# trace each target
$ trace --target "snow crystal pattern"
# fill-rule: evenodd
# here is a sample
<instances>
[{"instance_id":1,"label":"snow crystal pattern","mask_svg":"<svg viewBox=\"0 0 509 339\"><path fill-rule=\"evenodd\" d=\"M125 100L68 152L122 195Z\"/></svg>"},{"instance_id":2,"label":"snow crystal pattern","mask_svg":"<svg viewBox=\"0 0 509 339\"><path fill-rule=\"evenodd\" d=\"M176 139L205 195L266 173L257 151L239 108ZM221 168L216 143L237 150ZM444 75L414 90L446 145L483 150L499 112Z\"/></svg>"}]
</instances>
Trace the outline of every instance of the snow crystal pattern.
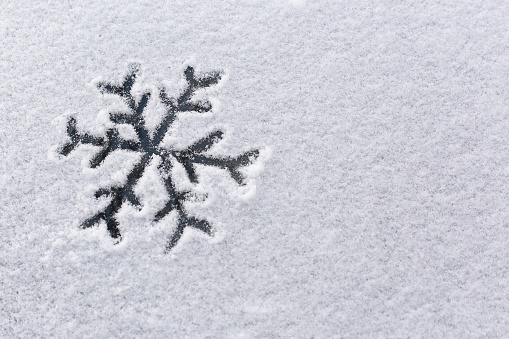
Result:
<instances>
[{"instance_id":1,"label":"snow crystal pattern","mask_svg":"<svg viewBox=\"0 0 509 339\"><path fill-rule=\"evenodd\" d=\"M198 184L198 178L195 168L196 164L219 167L226 170L239 185L244 185L244 178L239 171L240 167L248 165L258 157L259 151L253 150L236 157L215 157L205 154L211 147L223 138L223 132L218 130L199 140L183 150L164 149L160 144L180 112L202 113L211 111L213 105L208 101L192 101L193 96L198 89L206 88L217 84L223 75L219 72L211 72L197 77L193 67L188 66L184 73L187 86L177 98L170 98L164 88L159 88L159 98L165 107L165 116L152 133L146 128L143 112L152 96L150 92L144 92L138 102L133 95L132 88L140 72L140 64L131 63L127 74L120 85L102 81L96 85L102 93L118 95L128 106L128 112L111 112L109 118L114 125L125 124L130 125L135 129L138 140L125 140L120 137L118 129L114 127L107 130L103 138L80 132L77 128L77 120L72 116L67 122L67 133L71 140L60 149L60 154L67 156L81 144L88 144L102 148L90 161L90 167L95 168L101 165L107 156L116 150L126 150L140 153L141 157L128 174L126 182L122 185L103 188L95 192L96 199L105 196L112 198L106 208L81 223L81 228L89 228L99 224L101 220L105 220L110 237L121 240L121 234L116 216L123 204L127 202L140 208L142 204L134 192L134 188L155 155L160 157L158 169L168 195L168 199L165 205L153 218L156 223L172 211L177 211L178 226L169 239L166 248L168 252L176 245L187 227L198 229L208 235L212 235L212 228L208 221L188 215L184 205L185 201L190 199L190 191L178 191L173 176L171 158L182 164L191 183Z\"/></svg>"}]
</instances>

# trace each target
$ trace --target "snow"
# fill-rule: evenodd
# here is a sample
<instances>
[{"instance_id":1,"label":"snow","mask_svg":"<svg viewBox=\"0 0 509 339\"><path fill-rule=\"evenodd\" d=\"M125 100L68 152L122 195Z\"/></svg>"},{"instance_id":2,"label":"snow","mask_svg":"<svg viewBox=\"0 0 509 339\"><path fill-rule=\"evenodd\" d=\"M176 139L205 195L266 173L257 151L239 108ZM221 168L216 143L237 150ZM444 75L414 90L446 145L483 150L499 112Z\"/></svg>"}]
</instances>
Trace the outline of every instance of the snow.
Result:
<instances>
[{"instance_id":1,"label":"snow","mask_svg":"<svg viewBox=\"0 0 509 339\"><path fill-rule=\"evenodd\" d=\"M422 1L266 1L232 2L190 1L158 2L138 0L129 2L7 2L0 7L0 206L0 337L210 337L229 338L298 337L504 337L509 331L508 311L509 202L509 7L498 1L471 0L458 2ZM69 139L65 128L69 117L75 117L79 131L100 137L111 127L109 113L126 108L114 95L102 94L95 85L101 81L119 82L132 62L139 63L143 74L137 86L138 100L146 90L154 94L144 114L151 131L157 126L165 109L155 95L162 88L176 97L185 85L183 72L190 64L200 72L224 71L221 83L196 95L213 103L212 112L181 114L164 139L163 146L181 149L220 129L225 136L206 153L215 156L235 156L257 148L260 156L242 171L247 183L241 186L222 169L197 166L199 183L193 187L183 168L174 167L179 187L191 189L196 197L185 203L190 215L210 221L212 236L188 228L175 249L165 255L165 247L178 222L174 212L155 223L152 217L166 202L155 159L135 189L143 203L141 209L125 204L119 212L120 243L110 237L105 224L82 230L81 223L109 203L108 197L94 198L96 190L124 180L139 155L117 150L94 170L88 166L98 147L83 144L65 157L57 153ZM119 132L126 139L137 136L125 125Z\"/></svg>"}]
</instances>

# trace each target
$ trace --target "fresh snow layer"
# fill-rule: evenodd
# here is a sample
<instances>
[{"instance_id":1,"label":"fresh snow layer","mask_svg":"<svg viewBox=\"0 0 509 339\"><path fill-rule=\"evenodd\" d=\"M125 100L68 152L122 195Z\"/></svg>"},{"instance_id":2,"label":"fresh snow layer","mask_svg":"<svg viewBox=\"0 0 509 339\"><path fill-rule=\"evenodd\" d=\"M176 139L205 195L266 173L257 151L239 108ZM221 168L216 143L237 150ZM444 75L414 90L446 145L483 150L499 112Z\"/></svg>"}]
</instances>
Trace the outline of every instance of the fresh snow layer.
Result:
<instances>
[{"instance_id":1,"label":"fresh snow layer","mask_svg":"<svg viewBox=\"0 0 509 339\"><path fill-rule=\"evenodd\" d=\"M307 338L505 337L509 331L509 7L504 1L349 1L294 0L288 1L3 1L0 12L0 337ZM168 237L177 229L177 215L172 212L156 223L152 217L168 201L155 158L134 190L142 203L141 209L125 203L117 214L122 241L111 238L105 224L82 230L79 225L110 202L109 197L94 198L96 190L124 182L140 155L129 151L114 151L98 168L88 166L98 147L83 144L64 157L58 151L70 140L65 127L70 116L76 118L78 131L101 137L112 125L108 113L125 109L125 104L115 96L100 93L96 86L100 81L120 82L133 61L143 70L132 91L138 100L146 90L154 94L144 112L147 125L153 131L165 113L156 93L162 88L175 97L186 85L183 72L190 65L200 74L219 70L225 75L218 85L196 92L196 100L209 100L214 108L209 113L181 113L162 142L165 146L181 150L216 130L224 131L224 138L207 152L215 156L235 156L256 148L260 156L241 171L247 183L239 186L224 169L200 165L195 169L200 182L192 184L178 161L171 170L177 188L193 192L185 207L190 215L210 222L212 237L188 227L171 253L165 253ZM118 130L123 139L136 139L136 132L128 125Z\"/></svg>"}]
</instances>

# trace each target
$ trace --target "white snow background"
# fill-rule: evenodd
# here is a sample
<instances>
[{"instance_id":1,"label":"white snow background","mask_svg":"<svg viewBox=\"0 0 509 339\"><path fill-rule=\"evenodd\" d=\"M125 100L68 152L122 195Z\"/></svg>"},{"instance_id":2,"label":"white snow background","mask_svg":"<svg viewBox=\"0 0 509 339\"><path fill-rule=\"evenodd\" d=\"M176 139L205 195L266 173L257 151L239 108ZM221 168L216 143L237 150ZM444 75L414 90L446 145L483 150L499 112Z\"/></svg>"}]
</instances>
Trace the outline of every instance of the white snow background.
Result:
<instances>
[{"instance_id":1,"label":"white snow background","mask_svg":"<svg viewBox=\"0 0 509 339\"><path fill-rule=\"evenodd\" d=\"M1 1L0 19L0 337L296 338L419 337L506 337L509 330L509 4L505 1L363 1L197 1ZM128 61L139 61L143 70L142 88L164 86L176 96L183 80L183 64L191 58L202 72L224 70L228 78L206 93L217 103L214 113L181 115L166 141L184 147L221 127L227 138L210 151L233 156L254 148L266 150L267 157L250 167L250 186L241 189L223 170L202 169L198 189L208 194L205 202L190 203L190 213L208 219L216 231L215 238L187 235L174 252L165 256L163 248L175 224L171 216L152 226L151 219L165 193L155 175L144 178L136 189L145 205L141 212L125 206L120 219L124 240L115 246L104 228L81 230L79 225L107 201L94 199L93 190L125 177L133 158L128 152L118 152L95 170L87 166L96 149L83 145L65 158L55 152L67 141L66 118L75 115L80 131L102 136L107 112L119 103L92 85L98 77L117 82L125 75ZM156 125L160 107L153 99L146 120Z\"/></svg>"}]
</instances>

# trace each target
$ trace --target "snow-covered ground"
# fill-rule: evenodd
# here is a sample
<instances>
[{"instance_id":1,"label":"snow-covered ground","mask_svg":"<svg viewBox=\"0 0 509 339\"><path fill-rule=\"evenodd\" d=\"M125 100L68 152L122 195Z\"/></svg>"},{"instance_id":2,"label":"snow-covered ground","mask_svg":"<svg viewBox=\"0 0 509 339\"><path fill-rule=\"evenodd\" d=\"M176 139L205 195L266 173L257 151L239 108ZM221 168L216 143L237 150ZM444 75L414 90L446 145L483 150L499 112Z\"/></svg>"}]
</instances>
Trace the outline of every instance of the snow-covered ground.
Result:
<instances>
[{"instance_id":1,"label":"snow-covered ground","mask_svg":"<svg viewBox=\"0 0 509 339\"><path fill-rule=\"evenodd\" d=\"M199 1L47 1L5 2L0 9L0 337L300 338L371 337L505 337L509 328L509 4L494 0L450 1ZM190 64L198 76L221 74L220 82L196 91L192 100L211 108L206 112L180 112L166 134L160 149L183 150L219 130L223 136L206 147L208 157L232 157L259 150L241 170L242 183L226 168L196 164L196 180L173 154L169 172L158 169L165 157L154 154L133 189L140 202L139 209L126 199L115 215L121 237L112 238L104 220L83 230L83 222L108 207L112 197L93 197L98 190L124 185L142 153L116 149L93 169L89 163L102 147L82 143L64 156L61 149L72 140L67 126L72 118L79 133L106 140L108 130L116 129L123 140L137 140L138 132L130 125L113 123L109 114L130 112L126 100L103 91L100 84L121 85L133 64L141 66L131 93L138 105L145 92L151 95L143 115L148 132L154 134L168 110L159 94L164 91L171 98L181 97L188 85L184 72ZM170 175L176 190L191 192L180 200L188 216L208 222L210 233L187 227L175 246L167 247L180 222L176 208L156 222L153 218L171 198L163 174Z\"/></svg>"}]
</instances>

